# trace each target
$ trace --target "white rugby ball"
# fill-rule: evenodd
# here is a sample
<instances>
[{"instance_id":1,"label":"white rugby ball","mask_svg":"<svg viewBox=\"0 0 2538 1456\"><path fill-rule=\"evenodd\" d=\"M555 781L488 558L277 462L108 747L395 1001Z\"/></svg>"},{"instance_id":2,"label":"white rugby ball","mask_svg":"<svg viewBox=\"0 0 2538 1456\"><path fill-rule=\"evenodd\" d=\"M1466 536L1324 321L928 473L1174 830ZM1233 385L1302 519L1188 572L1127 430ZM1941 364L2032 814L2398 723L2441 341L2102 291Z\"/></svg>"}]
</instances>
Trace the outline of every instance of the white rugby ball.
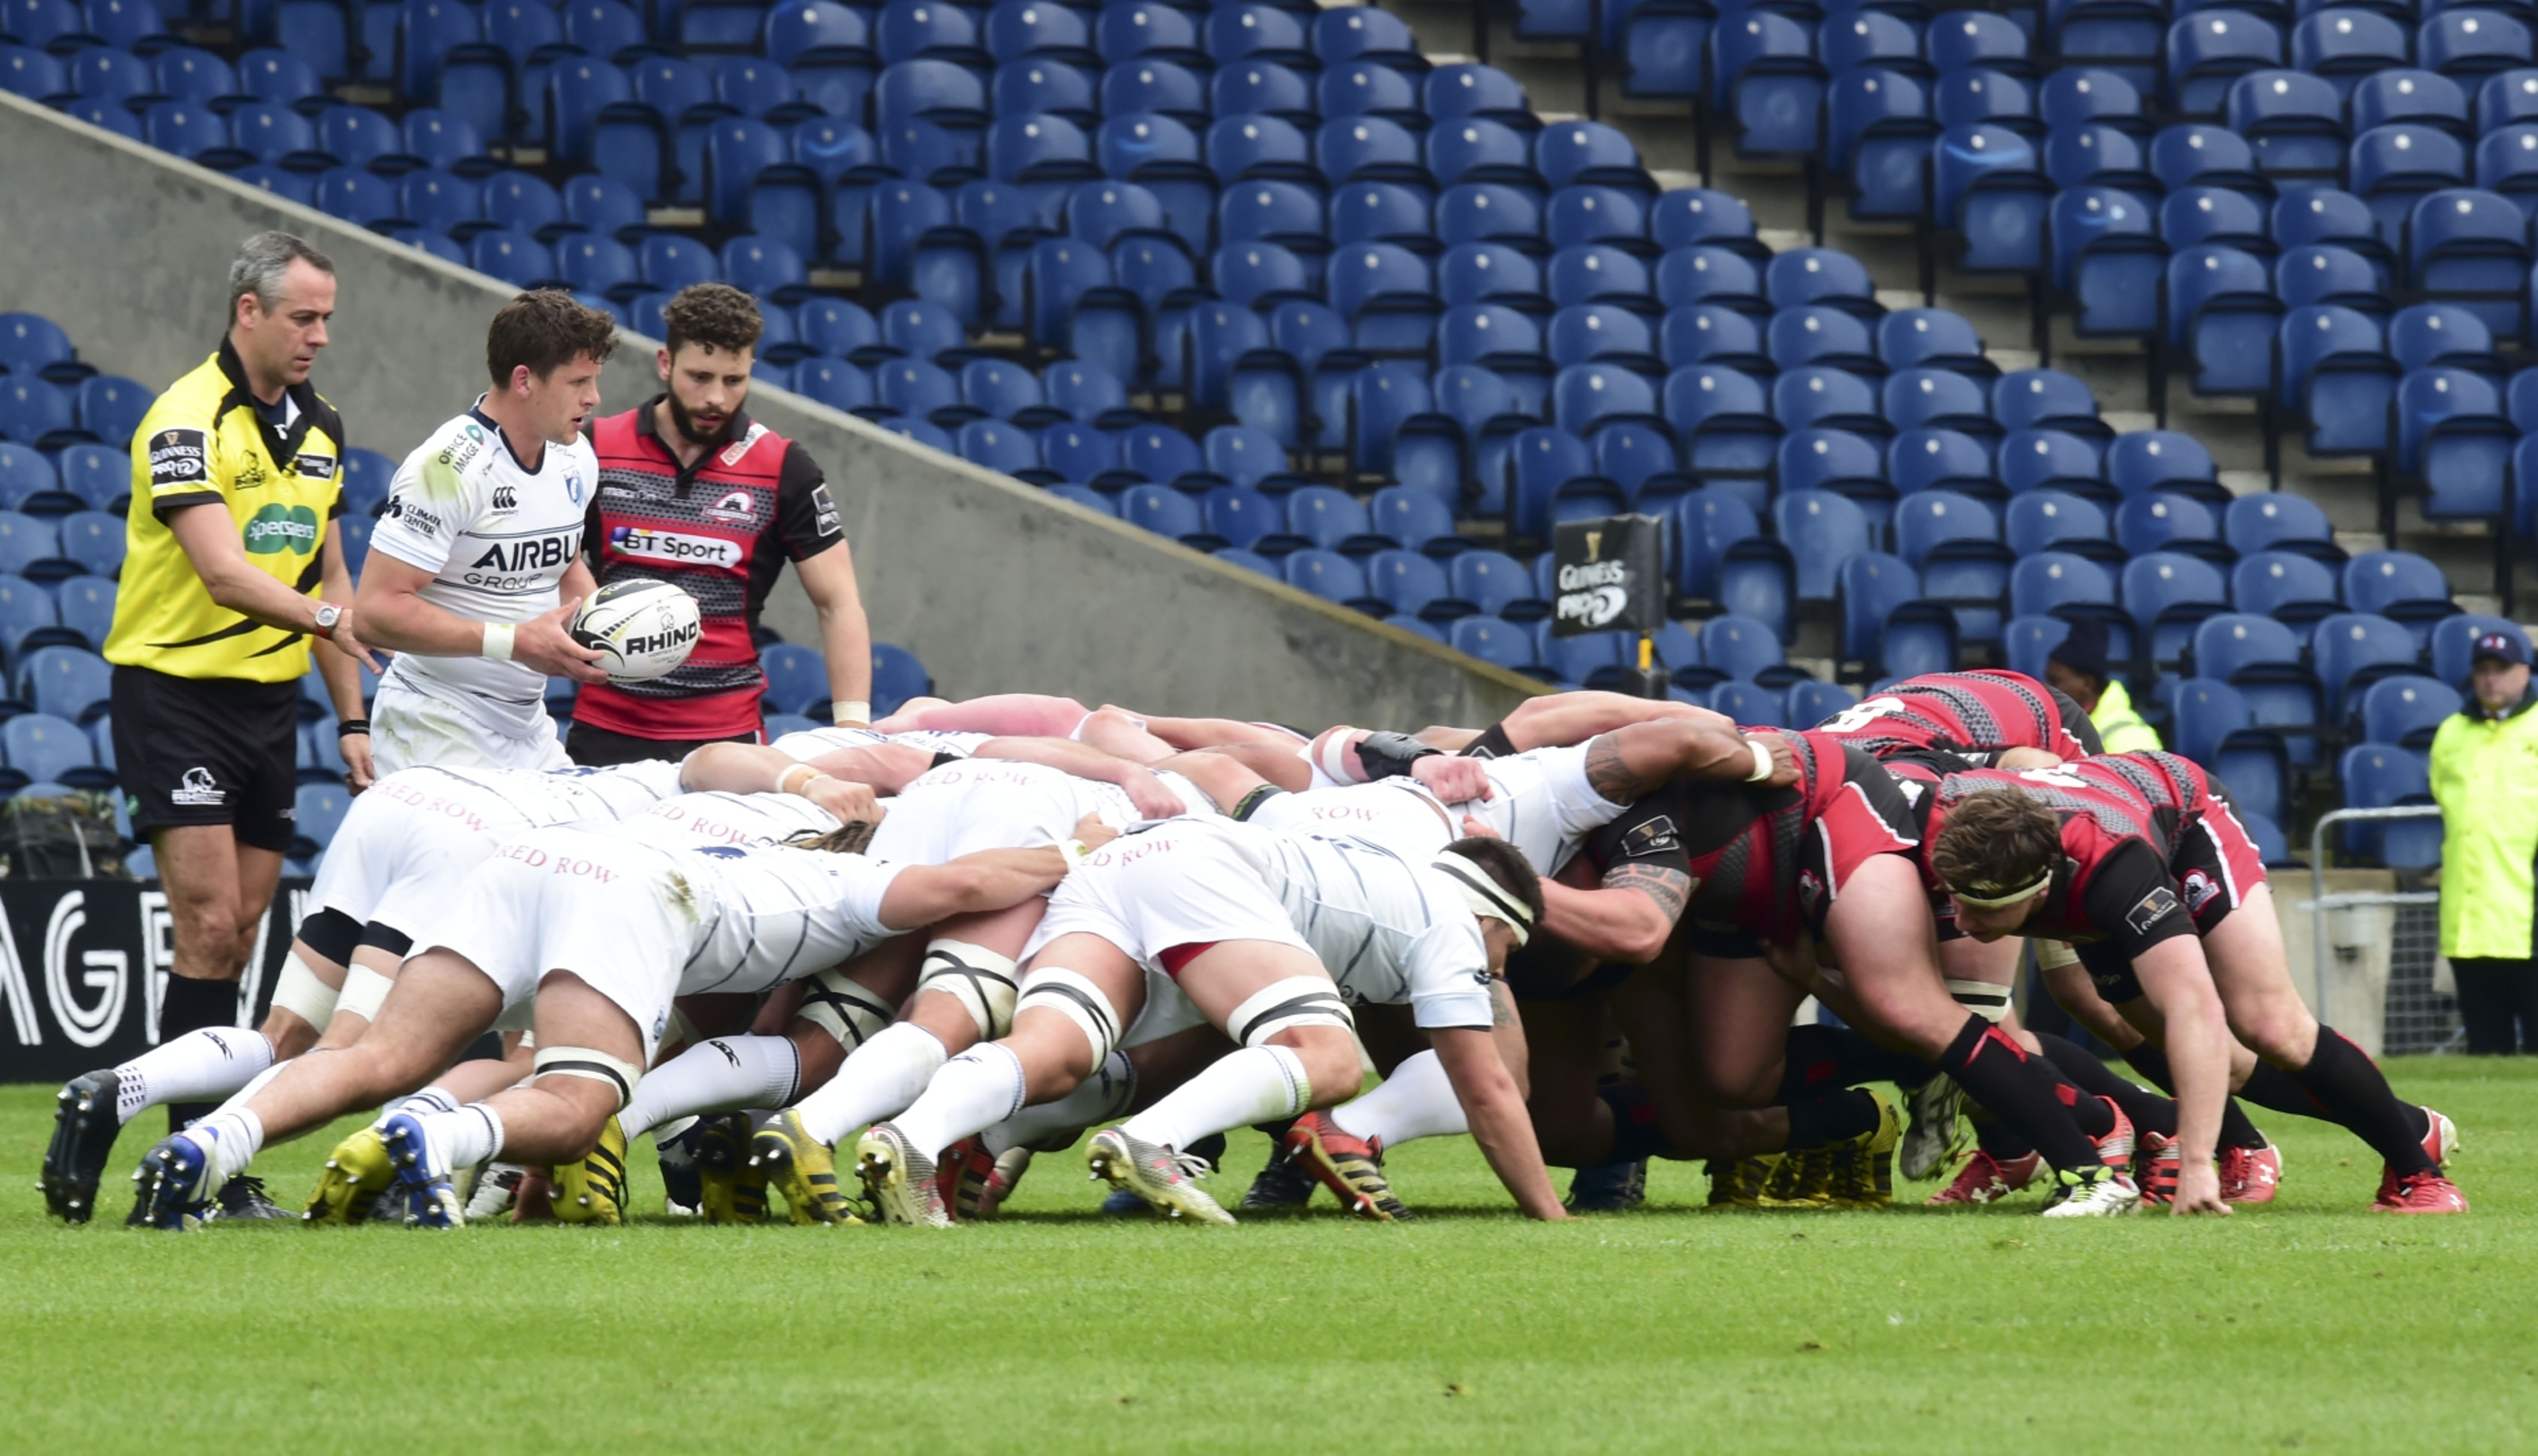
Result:
<instances>
[{"instance_id":1,"label":"white rugby ball","mask_svg":"<svg viewBox=\"0 0 2538 1456\"><path fill-rule=\"evenodd\" d=\"M633 579L602 586L575 614L569 630L574 641L601 654L597 664L617 680L641 681L663 677L683 664L701 638L701 613L695 598L677 585L653 579Z\"/></svg>"}]
</instances>

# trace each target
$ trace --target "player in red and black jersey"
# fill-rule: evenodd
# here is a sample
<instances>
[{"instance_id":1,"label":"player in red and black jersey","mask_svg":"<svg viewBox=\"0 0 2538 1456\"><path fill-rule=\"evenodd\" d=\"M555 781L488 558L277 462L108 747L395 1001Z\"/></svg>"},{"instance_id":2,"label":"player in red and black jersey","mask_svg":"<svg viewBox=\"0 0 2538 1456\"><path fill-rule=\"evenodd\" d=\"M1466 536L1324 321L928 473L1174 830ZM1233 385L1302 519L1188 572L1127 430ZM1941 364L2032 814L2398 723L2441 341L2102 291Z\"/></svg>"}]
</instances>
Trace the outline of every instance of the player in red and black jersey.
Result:
<instances>
[{"instance_id":1,"label":"player in red and black jersey","mask_svg":"<svg viewBox=\"0 0 2538 1456\"><path fill-rule=\"evenodd\" d=\"M603 764L681 756L705 742L759 739L765 679L754 637L760 613L787 560L817 612L835 721L860 725L870 720L871 641L851 560L830 488L809 452L743 414L762 318L749 296L720 283L684 289L663 310L667 345L657 360L666 392L634 410L596 422L591 432L601 469L583 532L600 585L643 578L669 580L696 598L703 618L701 638L682 667L660 679L591 685L577 695L566 751L577 764Z\"/></svg>"},{"instance_id":2,"label":"player in red and black jersey","mask_svg":"<svg viewBox=\"0 0 2538 1456\"><path fill-rule=\"evenodd\" d=\"M2101 991L2147 1034L2167 1047L2179 1084L2179 1210L2222 1207L2209 1162L2229 1079L2226 1028L2300 1083L2320 1110L2379 1152L2386 1164L2375 1210L2404 1213L2464 1213L2467 1202L2439 1170L2456 1133L2439 1113L2398 1101L2377 1067L2352 1042L2316 1022L2295 990L2260 859L2221 791L2197 764L2173 755L2143 753L2101 758L2052 769L1985 770L1954 775L1924 801L1917 859L1942 923L1980 940L2027 933L2073 942Z\"/></svg>"},{"instance_id":3,"label":"player in red and black jersey","mask_svg":"<svg viewBox=\"0 0 2538 1456\"><path fill-rule=\"evenodd\" d=\"M1900 777L1934 783L1946 773L1976 767L2045 767L2102 752L2095 727L2069 696L2022 673L1984 670L1928 674L1898 682L1816 725L1822 731L1871 753ZM1965 938L1942 938L1941 966L1951 993L1962 1005L2002 1026L2030 1052L2053 1057L2058 1067L2083 1077L2102 1070L2091 1056L2058 1040L2048 1045L2018 1023L2011 998L2025 948L2017 938L1987 945ZM1908 1091L1906 1127L1900 1150L1900 1171L1914 1181L1940 1176L1962 1152L1961 1090L1941 1076ZM1983 1145L1992 1161L1978 1159L1931 1201L1941 1203L1986 1200L2025 1186L2038 1163L2032 1151L2017 1147L1997 1123L1983 1123ZM2039 961L2068 961L2067 949L2039 942ZM2119 1079L2089 1078L2130 1101ZM2110 1147L2121 1143L2109 1126Z\"/></svg>"},{"instance_id":4,"label":"player in red and black jersey","mask_svg":"<svg viewBox=\"0 0 2538 1456\"><path fill-rule=\"evenodd\" d=\"M1956 1077L1978 1101L2040 1149L2071 1189L2057 1215L2123 1212L2137 1197L2130 1182L2110 1172L2066 1111L2044 1071L2014 1043L1950 998L1937 971L1935 938L1914 931L1922 915L1909 807L1898 784L1869 755L1819 732L1782 734L1801 769L1796 784L1776 791L1679 781L1644 799L1589 838L1586 850L1608 886L1618 879L1679 885L1682 922L1680 993L1669 1007L1642 1007L1629 1019L1635 1047L1680 1044L1692 1078L1650 1077L1648 1091L1660 1128L1696 1128L1703 1103L1757 1109L1790 1097L1786 1028L1807 985L1854 1025ZM1795 964L1785 977L1766 958Z\"/></svg>"}]
</instances>

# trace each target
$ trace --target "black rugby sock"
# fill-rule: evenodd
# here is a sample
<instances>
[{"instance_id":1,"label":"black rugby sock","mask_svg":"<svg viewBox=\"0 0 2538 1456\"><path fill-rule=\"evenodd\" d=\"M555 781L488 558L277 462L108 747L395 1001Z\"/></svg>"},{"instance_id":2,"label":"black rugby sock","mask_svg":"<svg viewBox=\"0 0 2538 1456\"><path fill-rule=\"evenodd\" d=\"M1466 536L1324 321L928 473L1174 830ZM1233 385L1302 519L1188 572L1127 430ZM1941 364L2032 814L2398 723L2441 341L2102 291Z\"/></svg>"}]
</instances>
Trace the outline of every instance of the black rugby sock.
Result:
<instances>
[{"instance_id":1,"label":"black rugby sock","mask_svg":"<svg viewBox=\"0 0 2538 1456\"><path fill-rule=\"evenodd\" d=\"M1643 1089L1637 1085L1621 1084L1597 1090L1597 1096L1607 1104L1613 1125L1613 1143L1604 1164L1636 1162L1652 1158L1679 1158L1666 1134L1658 1126L1654 1111Z\"/></svg>"},{"instance_id":2,"label":"black rugby sock","mask_svg":"<svg viewBox=\"0 0 2538 1456\"><path fill-rule=\"evenodd\" d=\"M2012 1038L1979 1017L1970 1015L1940 1060L1941 1067L1956 1078L1967 1093L2028 1142L2058 1171L2084 1171L2103 1166L2094 1146L2056 1095L2053 1083Z\"/></svg>"},{"instance_id":3,"label":"black rugby sock","mask_svg":"<svg viewBox=\"0 0 2538 1456\"><path fill-rule=\"evenodd\" d=\"M2260 1149L2268 1143L2247 1117L2237 1095L2225 1099L2217 1148ZM2122 1054L2128 1064L2171 1097L2174 1095L2173 1072L2163 1048L2146 1040ZM2249 1086L2253 1090L2258 1078L2269 1078L2267 1088L2278 1092L2286 1086L2301 1104L2295 1108L2284 1108L2252 1094L2248 1099L2279 1110L2291 1110L2305 1116L2314 1114L2314 1106L2288 1075L2259 1060ZM2248 1095L2248 1090L2242 1090L2240 1095Z\"/></svg>"},{"instance_id":4,"label":"black rugby sock","mask_svg":"<svg viewBox=\"0 0 2538 1456\"><path fill-rule=\"evenodd\" d=\"M2377 1065L2350 1040L2321 1024L2310 1063L2290 1075L2312 1095L2323 1115L2348 1129L2377 1153L2398 1175L2434 1170L2436 1166L2421 1145L2430 1127L2424 1109L2397 1099Z\"/></svg>"},{"instance_id":5,"label":"black rugby sock","mask_svg":"<svg viewBox=\"0 0 2538 1456\"><path fill-rule=\"evenodd\" d=\"M1932 1065L1906 1053L1890 1050L1847 1028L1822 1026L1792 1026L1786 1034L1784 1077L1775 1102L1786 1105L1862 1084L1890 1082L1918 1087L1937 1072Z\"/></svg>"},{"instance_id":6,"label":"black rugby sock","mask_svg":"<svg viewBox=\"0 0 2538 1456\"><path fill-rule=\"evenodd\" d=\"M1793 1103L1788 1107L1788 1151L1797 1152L1818 1148L1874 1131L1882 1118L1875 1098L1864 1091L1852 1090Z\"/></svg>"},{"instance_id":7,"label":"black rugby sock","mask_svg":"<svg viewBox=\"0 0 2538 1456\"><path fill-rule=\"evenodd\" d=\"M2092 1094L2111 1099L2133 1123L2137 1134L2151 1132L2173 1139L2176 1129L2176 1108L2172 1098L2154 1093L2113 1073L2105 1064L2062 1036L2037 1032L2038 1042L2057 1069L2079 1087Z\"/></svg>"},{"instance_id":8,"label":"black rugby sock","mask_svg":"<svg viewBox=\"0 0 2538 1456\"><path fill-rule=\"evenodd\" d=\"M1986 1115L1974 1118L1977 1147L1998 1161L2005 1162L2032 1156L2037 1150L1999 1119Z\"/></svg>"},{"instance_id":9,"label":"black rugby sock","mask_svg":"<svg viewBox=\"0 0 2538 1456\"><path fill-rule=\"evenodd\" d=\"M212 981L172 976L168 977L161 1010L159 1041L163 1044L188 1032L209 1027L234 1027L237 1017L239 987L236 981ZM172 1134L216 1109L218 1101L167 1102L168 1132Z\"/></svg>"}]
</instances>

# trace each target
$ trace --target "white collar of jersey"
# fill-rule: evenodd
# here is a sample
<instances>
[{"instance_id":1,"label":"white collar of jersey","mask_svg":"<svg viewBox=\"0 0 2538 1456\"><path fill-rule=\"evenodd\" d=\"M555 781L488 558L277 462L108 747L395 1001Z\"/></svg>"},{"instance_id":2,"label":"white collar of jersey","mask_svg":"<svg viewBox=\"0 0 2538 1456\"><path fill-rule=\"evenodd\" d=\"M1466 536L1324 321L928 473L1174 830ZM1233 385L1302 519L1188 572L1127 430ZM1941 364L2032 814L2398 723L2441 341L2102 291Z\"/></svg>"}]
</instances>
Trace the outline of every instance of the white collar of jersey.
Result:
<instances>
[{"instance_id":1,"label":"white collar of jersey","mask_svg":"<svg viewBox=\"0 0 2538 1456\"><path fill-rule=\"evenodd\" d=\"M1529 939L1533 918L1528 906L1494 881L1470 860L1454 853L1445 853L1432 862L1432 866L1456 885L1473 915L1502 921L1510 928L1516 948L1522 948Z\"/></svg>"}]
</instances>

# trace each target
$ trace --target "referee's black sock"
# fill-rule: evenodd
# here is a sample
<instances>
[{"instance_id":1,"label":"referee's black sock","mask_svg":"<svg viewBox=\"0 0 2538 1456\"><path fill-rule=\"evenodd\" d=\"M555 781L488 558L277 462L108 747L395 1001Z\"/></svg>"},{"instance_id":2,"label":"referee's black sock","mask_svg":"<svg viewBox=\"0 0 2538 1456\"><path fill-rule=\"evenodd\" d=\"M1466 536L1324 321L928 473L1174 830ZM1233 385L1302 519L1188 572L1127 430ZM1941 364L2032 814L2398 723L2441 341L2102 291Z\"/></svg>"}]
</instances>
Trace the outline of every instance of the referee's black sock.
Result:
<instances>
[{"instance_id":1,"label":"referee's black sock","mask_svg":"<svg viewBox=\"0 0 2538 1456\"><path fill-rule=\"evenodd\" d=\"M2041 1069L2011 1037L1980 1017L1970 1015L1940 1060L1941 1067L1955 1077L1966 1092L2032 1146L2057 1170L2077 1172L2104 1166L2093 1143L2084 1135Z\"/></svg>"},{"instance_id":2,"label":"referee's black sock","mask_svg":"<svg viewBox=\"0 0 2538 1456\"><path fill-rule=\"evenodd\" d=\"M1887 1049L1849 1028L1821 1026L1793 1026L1786 1034L1784 1077L1774 1102L1787 1105L1867 1083L1894 1082L1916 1087L1935 1075L1936 1069L1919 1058Z\"/></svg>"},{"instance_id":3,"label":"referee's black sock","mask_svg":"<svg viewBox=\"0 0 2538 1456\"><path fill-rule=\"evenodd\" d=\"M1859 1136L1877 1129L1881 1115L1876 1099L1863 1090L1846 1090L1830 1095L1794 1102L1788 1108L1788 1152L1802 1152Z\"/></svg>"},{"instance_id":4,"label":"referee's black sock","mask_svg":"<svg viewBox=\"0 0 2538 1456\"><path fill-rule=\"evenodd\" d=\"M2149 1092L2110 1071L2103 1062L2065 1038L2048 1033L2035 1033L2046 1055L2063 1075L2089 1093L2111 1099L2134 1125L2137 1134L2153 1132L2171 1139L2176 1133L2176 1113L2174 1100Z\"/></svg>"},{"instance_id":5,"label":"referee's black sock","mask_svg":"<svg viewBox=\"0 0 2538 1456\"><path fill-rule=\"evenodd\" d=\"M239 986L236 981L211 981L172 976L167 981L161 1010L159 1041L163 1044L197 1028L234 1026L237 1018ZM219 1104L210 1100L167 1103L169 1133L181 1131L187 1124L212 1112Z\"/></svg>"},{"instance_id":6,"label":"referee's black sock","mask_svg":"<svg viewBox=\"0 0 2538 1456\"><path fill-rule=\"evenodd\" d=\"M2321 1024L2310 1062L2290 1075L2312 1095L2324 1115L2363 1139L2399 1176L2432 1170L2437 1166L2421 1146L2430 1120L2421 1108L2397 1099L2377 1065L2350 1040Z\"/></svg>"},{"instance_id":7,"label":"referee's black sock","mask_svg":"<svg viewBox=\"0 0 2538 1456\"><path fill-rule=\"evenodd\" d=\"M2217 1147L2258 1149L2267 1146L2267 1140L2245 1115L2239 1097L2269 1108L2304 1116L2317 1116L2316 1104L2290 1075L2259 1059L2245 1089L2225 1100ZM2146 1039L2121 1055L2135 1070L2172 1097L2174 1093L2173 1072L2163 1048Z\"/></svg>"}]
</instances>

